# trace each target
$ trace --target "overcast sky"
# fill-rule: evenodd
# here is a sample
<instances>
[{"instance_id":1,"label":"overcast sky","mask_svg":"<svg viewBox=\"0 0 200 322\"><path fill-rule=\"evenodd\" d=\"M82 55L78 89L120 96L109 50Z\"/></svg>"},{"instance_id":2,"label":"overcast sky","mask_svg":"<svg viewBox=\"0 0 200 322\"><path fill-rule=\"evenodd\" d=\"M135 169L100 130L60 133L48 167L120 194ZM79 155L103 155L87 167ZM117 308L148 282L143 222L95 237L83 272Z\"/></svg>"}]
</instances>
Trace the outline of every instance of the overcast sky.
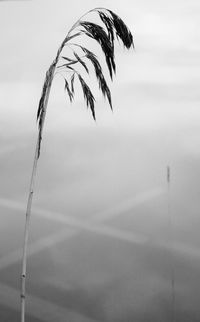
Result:
<instances>
[{"instance_id":1,"label":"overcast sky","mask_svg":"<svg viewBox=\"0 0 200 322\"><path fill-rule=\"evenodd\" d=\"M68 202L73 209L75 195L78 191L81 202L92 193L97 207L102 204L102 199L109 204L120 196L128 195L160 182L167 164L172 164L177 176L182 177L189 160L196 189L198 184L195 179L198 172L200 129L200 96L199 92L200 70L200 3L195 0L172 0L168 1L148 0L101 1L89 0L79 2L62 0L2 1L0 1L0 36L1 40L0 81L0 143L1 177L0 192L2 197L19 199L25 202L37 130L35 118L45 73L55 55L57 48L76 19L89 9L98 6L110 8L122 17L133 33L136 50L127 52L117 45L116 59L118 68L116 77L111 85L113 96L114 113L110 112L108 104L97 94L97 124L94 123L89 112L85 107L82 95L78 94L72 106L63 91L63 80L59 76L55 77L48 109L38 176L38 196L34 202L41 202L54 195L54 204L66 204L65 191L69 193ZM104 179L110 178L106 189ZM53 200L44 202L45 206ZM186 182L192 177L188 175ZM99 194L95 193L94 186Z\"/></svg>"},{"instance_id":2,"label":"overcast sky","mask_svg":"<svg viewBox=\"0 0 200 322\"><path fill-rule=\"evenodd\" d=\"M146 1L125 1L117 3L113 1L81 1L78 6L75 2L63 1L23 1L1 1L0 14L1 27L0 31L1 41L1 73L0 77L1 87L1 122L7 127L7 121L11 122L11 118L16 114L20 118L32 117L36 109L45 72L55 55L56 50L66 33L77 18L88 10L96 6L103 6L113 9L123 18L133 32L136 48L136 53L126 53L119 47L117 55L118 73L113 86L113 95L120 95L120 99L129 109L128 113L122 113L122 107L119 112L131 122L130 113L134 115L134 120L138 115L136 109L130 106L130 102L135 103L147 94L156 108L155 104L159 99L159 110L163 110L161 115L152 114L152 122L163 122L160 118L167 110L160 106L170 103L170 109L179 103L183 104L182 109L189 107L193 110L198 99L199 61L200 40L199 25L199 1ZM62 91L56 91L52 100L59 101L60 105L68 104L63 100ZM113 102L119 108L118 98ZM58 78L55 83L55 87L60 85ZM179 109L175 109L174 116L179 113ZM188 118L187 112L183 114ZM193 104L188 104L190 99ZM16 119L13 117L14 124Z\"/></svg>"},{"instance_id":3,"label":"overcast sky","mask_svg":"<svg viewBox=\"0 0 200 322\"><path fill-rule=\"evenodd\" d=\"M53 257L54 261L62 263L66 249L58 257L60 246L56 248L56 243L62 242L61 226L72 224L73 228L83 228L82 219L97 220L93 237L97 240L96 232L103 238L103 248L108 254L100 264L106 264L111 252L105 235L124 240L133 240L134 245L148 239L161 248L165 242L174 243L176 254L174 261L178 268L175 273L179 279L177 283L181 295L177 302L186 310L191 306L191 312L199 312L198 300L199 296L199 239L200 142L200 0L90 0L78 1L56 0L0 1L0 193L0 256L5 255L2 266L6 272L9 265L18 261L21 249L26 203L37 132L36 118L37 108L46 71L54 58L58 47L74 22L84 13L94 7L107 7L114 11L122 18L132 31L136 50L126 51L116 43L117 74L111 86L114 110L111 112L108 105L96 90L96 122L95 124L81 94L77 89L75 101L72 105L64 92L63 80L59 75L55 75L48 107L33 203L33 208L37 209L31 223L31 241L36 240L39 244L31 248L41 250L41 238L56 231L55 240L49 237L50 245L48 258ZM162 290L162 285L154 283L151 273L156 258L146 249L144 264L133 257L138 253L131 244L134 256L113 241L122 266L132 260L138 267L138 275L129 279L126 288L140 276L145 286L142 293L139 287L137 294L146 294L146 303L141 299L142 307L151 305L148 295L150 289L154 291L154 284ZM168 164L171 169L171 212L173 219L174 240L170 240L168 226L166 169ZM161 263L165 254L162 248L157 259L156 279L164 276L166 259ZM88 260L94 258L91 252L94 242L89 239L90 247L83 243L88 251ZM12 269L8 275L8 284L15 279ZM66 258L71 268L82 266ZM54 269L50 279L59 277L59 270ZM89 238L92 228L86 222L85 229ZM119 287L120 302L127 298ZM85 279L81 274L81 282L88 284L91 277ZM102 221L108 226L99 230L98 224ZM66 245L81 248L79 243L70 243ZM99 248L94 248L95 258L99 257ZM130 272L136 272L131 261ZM120 275L125 276L127 271L122 269ZM142 279L147 275L149 283ZM1 270L1 280L5 281ZM44 276L48 265L45 264ZM162 293L158 293L162 301Z\"/></svg>"}]
</instances>

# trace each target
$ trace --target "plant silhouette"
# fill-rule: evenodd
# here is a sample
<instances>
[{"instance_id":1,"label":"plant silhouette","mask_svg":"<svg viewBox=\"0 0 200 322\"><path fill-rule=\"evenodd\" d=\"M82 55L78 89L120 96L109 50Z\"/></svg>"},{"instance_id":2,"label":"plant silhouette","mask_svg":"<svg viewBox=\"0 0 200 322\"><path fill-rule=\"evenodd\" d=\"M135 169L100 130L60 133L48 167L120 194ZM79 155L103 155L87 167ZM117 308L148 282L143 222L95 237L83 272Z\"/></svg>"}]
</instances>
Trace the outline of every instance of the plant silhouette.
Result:
<instances>
[{"instance_id":1,"label":"plant silhouette","mask_svg":"<svg viewBox=\"0 0 200 322\"><path fill-rule=\"evenodd\" d=\"M89 65L92 65L100 90L112 109L112 104L111 93L104 76L102 67L96 55L86 47L78 43L74 43L75 39L80 39L80 37L85 36L95 41L99 44L105 58L105 62L111 79L113 79L113 75L116 71L115 56L115 39L120 40L126 49L134 48L133 37L129 29L120 17L111 10L104 8L96 8L89 11L80 18L72 27L58 49L56 56L46 73L46 75L37 112L38 130L38 135L31 179L27 205L24 240L22 267L21 282L21 322L25 322L25 297L27 252L31 210L33 196L37 165L40 154L43 130L48 102L53 79L56 72L61 73L64 79L64 87L72 103L75 95L75 81L78 80L82 89L84 97L87 107L91 110L94 120L96 119L95 112L95 99L91 90L80 71L80 65L86 74L90 73ZM99 24L85 20L85 16L91 13L98 14ZM62 55L64 48L69 48L72 54L69 56Z\"/></svg>"}]
</instances>

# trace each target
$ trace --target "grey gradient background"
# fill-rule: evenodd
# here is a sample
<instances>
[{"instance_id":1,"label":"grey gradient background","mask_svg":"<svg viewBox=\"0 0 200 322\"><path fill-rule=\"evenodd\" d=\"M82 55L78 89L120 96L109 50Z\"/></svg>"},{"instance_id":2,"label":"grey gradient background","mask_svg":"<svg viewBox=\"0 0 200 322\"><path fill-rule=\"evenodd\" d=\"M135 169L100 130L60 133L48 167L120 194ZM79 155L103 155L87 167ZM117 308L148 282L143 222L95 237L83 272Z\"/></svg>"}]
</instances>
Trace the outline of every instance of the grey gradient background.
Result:
<instances>
[{"instance_id":1,"label":"grey gradient background","mask_svg":"<svg viewBox=\"0 0 200 322\"><path fill-rule=\"evenodd\" d=\"M199 218L200 132L200 5L198 1L175 0L165 1L152 0L96 1L89 0L80 2L43 0L25 1L0 1L0 37L1 41L0 80L0 321L19 321L19 281L21 252L27 195L37 132L36 121L36 112L45 73L66 33L77 18L90 9L97 6L108 7L120 15L133 32L136 50L126 53L121 46L116 47L117 75L111 87L113 97L114 113L96 90L97 123L94 123L78 90L74 104L70 104L63 90L62 77L55 77L49 104L37 177L32 216L29 248L27 292L27 321L32 322L70 321L173 322L171 280L173 270L175 279L175 308L176 322L196 322L200 320L199 300L200 296L200 276L199 272L200 256ZM170 197L167 191L166 169L169 164L171 169ZM168 209L168 197L170 198L170 213Z\"/></svg>"}]
</instances>

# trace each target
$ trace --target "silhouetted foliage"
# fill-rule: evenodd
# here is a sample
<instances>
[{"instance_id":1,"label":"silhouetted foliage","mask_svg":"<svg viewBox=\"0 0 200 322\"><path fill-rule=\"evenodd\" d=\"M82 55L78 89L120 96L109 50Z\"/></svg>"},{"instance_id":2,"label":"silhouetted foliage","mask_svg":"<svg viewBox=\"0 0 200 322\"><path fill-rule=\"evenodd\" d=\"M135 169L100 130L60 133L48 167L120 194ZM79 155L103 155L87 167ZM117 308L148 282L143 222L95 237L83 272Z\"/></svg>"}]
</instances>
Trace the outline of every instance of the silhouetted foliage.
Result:
<instances>
[{"instance_id":1,"label":"silhouetted foliage","mask_svg":"<svg viewBox=\"0 0 200 322\"><path fill-rule=\"evenodd\" d=\"M34 160L27 205L26 216L22 263L21 284L21 322L25 322L26 274L27 268L27 250L32 201L34 189L34 183L36 175L37 164L40 153L42 135L49 96L53 79L56 72L61 72L64 79L64 87L72 103L75 93L74 86L76 77L79 80L87 106L91 110L94 120L96 119L95 112L95 99L91 90L78 69L74 69L80 66L89 74L89 68L86 63L90 62L93 65L96 77L101 91L103 95L108 101L112 109L111 93L104 76L101 64L94 53L79 44L70 43L74 38L84 35L98 42L103 52L111 79L116 71L116 67L114 53L114 42L116 38L121 40L125 47L128 49L132 46L134 47L132 34L120 17L110 10L103 8L96 8L89 11L74 24L68 33L58 50L54 60L46 73L45 79L39 103L37 114L37 118L39 130ZM86 15L87 14L92 12L97 13L100 21L103 25L103 28L101 25L83 20ZM66 56L60 56L64 47L69 48L73 54L73 58ZM79 49L83 55L82 57L73 49L74 47ZM80 28L73 34L76 28ZM62 65L58 65L62 59Z\"/></svg>"},{"instance_id":2,"label":"silhouetted foliage","mask_svg":"<svg viewBox=\"0 0 200 322\"><path fill-rule=\"evenodd\" d=\"M59 71L64 70L65 74L64 78L65 84L65 88L71 102L73 101L75 92L74 89L74 84L75 78L79 79L85 100L92 113L94 120L96 119L95 114L95 99L90 88L79 71L74 68L81 65L89 75L89 68L86 61L90 61L94 68L99 87L103 95L108 101L112 110L112 102L111 93L103 74L102 67L96 55L88 49L78 44L69 42L73 39L82 35L86 35L92 39L97 41L100 46L105 57L106 64L109 72L110 78L113 79L113 75L116 71L116 67L114 53L114 43L115 39L121 40L125 48L130 49L132 45L134 49L133 37L130 31L121 18L112 11L105 8L97 8L90 11L88 13L95 12L98 14L100 22L103 26L92 22L80 19L77 22L72 28L64 40L59 49L55 60L47 72L39 104L37 115L37 119L39 122L40 142L38 152L38 157L39 157L42 134L43 119L45 114L45 102L48 90L50 88L52 80L52 75L51 71L56 67ZM80 55L73 49L73 57L60 56L63 49L66 46L71 49L75 47L81 49L84 55L80 57ZM58 66L60 59L63 59L64 63ZM77 33L72 34L76 28L80 28Z\"/></svg>"}]
</instances>

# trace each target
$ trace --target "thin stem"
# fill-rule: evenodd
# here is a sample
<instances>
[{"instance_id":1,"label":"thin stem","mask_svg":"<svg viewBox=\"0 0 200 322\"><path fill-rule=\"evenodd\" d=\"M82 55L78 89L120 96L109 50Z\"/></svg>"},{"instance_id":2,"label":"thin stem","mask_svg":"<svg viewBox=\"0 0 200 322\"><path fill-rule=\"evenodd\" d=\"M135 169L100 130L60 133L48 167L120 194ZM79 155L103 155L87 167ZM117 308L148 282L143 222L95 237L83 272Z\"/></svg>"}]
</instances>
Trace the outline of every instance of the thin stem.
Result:
<instances>
[{"instance_id":1,"label":"thin stem","mask_svg":"<svg viewBox=\"0 0 200 322\"><path fill-rule=\"evenodd\" d=\"M24 234L24 240L23 249L22 262L21 285L21 322L25 322L25 314L26 292L26 283L27 261L27 254L30 222L32 203L34 191L34 187L37 169L38 160L40 151L40 147L42 136L45 119L46 113L51 87L55 72L58 61L61 53L70 34L78 25L81 19L87 14L94 10L91 10L85 14L79 19L75 23L71 28L67 34L64 40L61 44L57 52L55 59L48 69L47 74L49 77L43 108L43 115L41 123L39 130L36 146L32 172L29 191L27 204L26 215Z\"/></svg>"},{"instance_id":2,"label":"thin stem","mask_svg":"<svg viewBox=\"0 0 200 322\"><path fill-rule=\"evenodd\" d=\"M31 211L32 202L34 190L34 185L36 174L38 156L39 136L38 134L38 137L35 152L33 167L29 192L28 200L27 205L26 216L25 227L24 238L23 257L22 264L21 285L21 322L25 322L25 304L26 288L25 290L26 282L26 277L27 251L29 232L29 227Z\"/></svg>"},{"instance_id":3,"label":"thin stem","mask_svg":"<svg viewBox=\"0 0 200 322\"><path fill-rule=\"evenodd\" d=\"M34 158L32 174L30 184L28 199L27 204L26 217L24 235L24 239L23 254L22 263L21 284L21 322L25 322L25 311L26 289L26 282L27 260L27 254L28 242L29 234L30 220L32 203L34 190L34 186L36 175L38 160L40 145L41 138L46 114L46 110L48 103L50 92L56 66L57 61L55 60L50 67L48 71L50 74L50 78L46 94L44 105L44 116L42 121L41 130L39 131L35 150L35 154Z\"/></svg>"},{"instance_id":4,"label":"thin stem","mask_svg":"<svg viewBox=\"0 0 200 322\"><path fill-rule=\"evenodd\" d=\"M59 59L62 51L65 45L69 45L68 42L71 39L79 35L83 32L82 30L76 34L72 35L71 34L78 25L80 25L80 21L88 14L92 12L97 12L100 10L108 10L105 8L99 8L101 7L90 10L80 17L73 25L67 34L57 51L56 56L54 60L47 71L42 93L37 114L39 122L39 128L37 141L35 151L33 166L27 203L26 216L24 236L23 257L22 262L21 287L21 322L25 322L25 313L26 287L27 253L29 233L30 220L32 204L37 167L39 157L44 124L45 120L47 107L51 88L53 80ZM87 99L87 105L89 104L91 108L94 117L95 119L94 108L94 100L93 96L87 88L84 93ZM105 92L111 105L110 93L105 82L102 82L102 90L105 96ZM111 65L115 67L112 54L111 57L108 57L111 77L112 79L112 69ZM132 38L130 38L126 47L129 48L130 42L132 42ZM82 79L78 72L72 69L75 74L76 72L80 79ZM126 40L126 31L125 33L124 40ZM112 59L111 63L109 59ZM103 77L102 81L105 79Z\"/></svg>"}]
</instances>

